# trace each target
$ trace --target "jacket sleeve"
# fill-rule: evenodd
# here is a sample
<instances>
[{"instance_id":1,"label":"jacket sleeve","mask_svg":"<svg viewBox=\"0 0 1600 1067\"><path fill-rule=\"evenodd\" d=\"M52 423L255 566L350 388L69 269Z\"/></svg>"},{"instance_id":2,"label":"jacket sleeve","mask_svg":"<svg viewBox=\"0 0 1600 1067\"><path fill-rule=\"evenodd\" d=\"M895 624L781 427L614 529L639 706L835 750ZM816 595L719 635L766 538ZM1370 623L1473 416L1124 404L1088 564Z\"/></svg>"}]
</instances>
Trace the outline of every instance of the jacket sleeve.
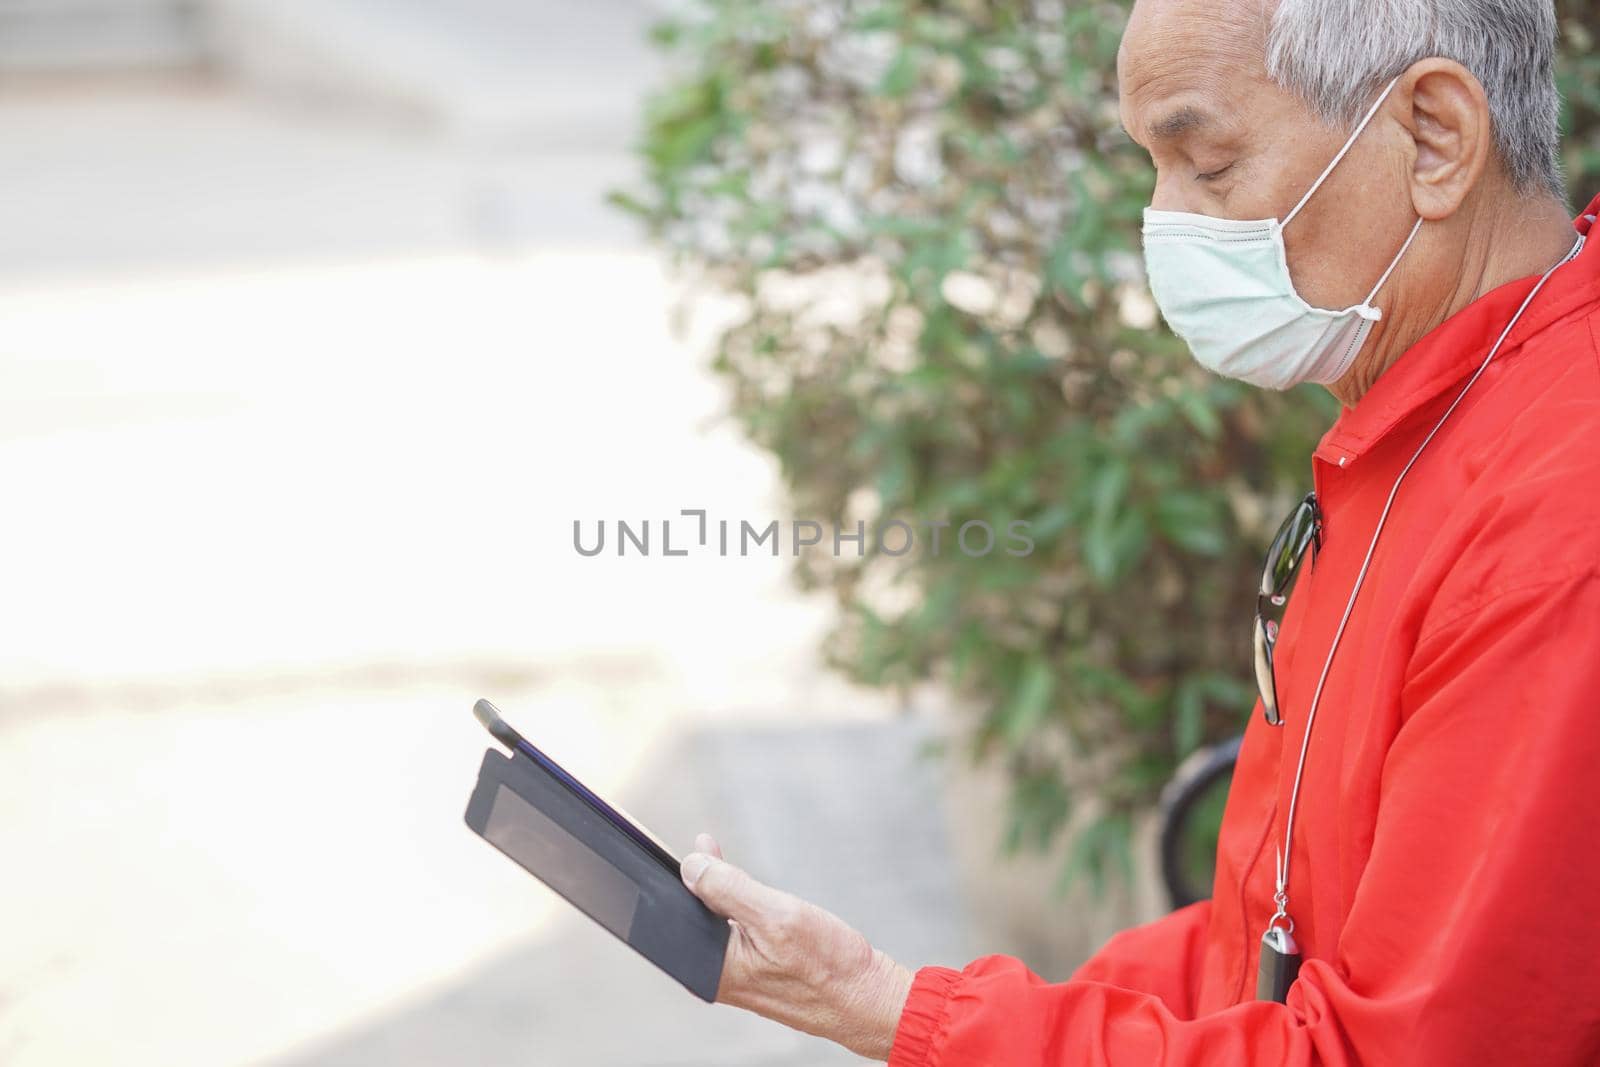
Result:
<instances>
[{"instance_id":1,"label":"jacket sleeve","mask_svg":"<svg viewBox=\"0 0 1600 1067\"><path fill-rule=\"evenodd\" d=\"M1150 994L1160 1000L1166 1008L1179 1018L1193 1018L1211 905L1207 899L1176 910L1159 919L1117 933L1072 975L1072 979L1095 981Z\"/></svg>"},{"instance_id":2,"label":"jacket sleeve","mask_svg":"<svg viewBox=\"0 0 1600 1067\"><path fill-rule=\"evenodd\" d=\"M1062 983L1048 984L1014 958L987 955L958 970L929 966L918 971L896 1034L889 1067L1174 1067L1219 1064L1301 1067L1497 1064L1585 1065L1600 1062L1600 929L1590 910L1600 895L1600 854L1591 836L1600 796L1600 582L1592 569L1505 591L1434 627L1418 641L1402 698L1402 723L1385 760L1374 841L1344 929L1327 958L1307 959L1284 1004L1252 1000L1196 1019L1183 1015L1185 977L1151 983L1153 968L1109 959ZM1176 971L1193 965L1181 950L1164 961ZM1157 935L1149 949L1168 952Z\"/></svg>"}]
</instances>

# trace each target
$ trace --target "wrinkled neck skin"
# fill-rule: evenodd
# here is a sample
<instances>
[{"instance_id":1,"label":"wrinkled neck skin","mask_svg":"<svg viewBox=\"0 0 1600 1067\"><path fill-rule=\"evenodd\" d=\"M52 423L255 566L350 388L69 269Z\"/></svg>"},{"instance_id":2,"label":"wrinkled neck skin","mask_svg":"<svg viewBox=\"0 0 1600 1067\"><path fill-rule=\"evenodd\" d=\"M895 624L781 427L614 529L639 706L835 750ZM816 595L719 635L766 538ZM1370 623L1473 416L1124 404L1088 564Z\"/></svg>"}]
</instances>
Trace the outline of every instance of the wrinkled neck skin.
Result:
<instances>
[{"instance_id":1,"label":"wrinkled neck skin","mask_svg":"<svg viewBox=\"0 0 1600 1067\"><path fill-rule=\"evenodd\" d=\"M1565 206L1553 196L1524 197L1497 175L1448 219L1427 221L1392 277L1372 302L1384 312L1349 372L1327 388L1346 407L1353 407L1385 371L1422 337L1485 294L1513 280L1543 273L1569 252L1577 239ZM1394 236L1397 251L1406 234Z\"/></svg>"}]
</instances>

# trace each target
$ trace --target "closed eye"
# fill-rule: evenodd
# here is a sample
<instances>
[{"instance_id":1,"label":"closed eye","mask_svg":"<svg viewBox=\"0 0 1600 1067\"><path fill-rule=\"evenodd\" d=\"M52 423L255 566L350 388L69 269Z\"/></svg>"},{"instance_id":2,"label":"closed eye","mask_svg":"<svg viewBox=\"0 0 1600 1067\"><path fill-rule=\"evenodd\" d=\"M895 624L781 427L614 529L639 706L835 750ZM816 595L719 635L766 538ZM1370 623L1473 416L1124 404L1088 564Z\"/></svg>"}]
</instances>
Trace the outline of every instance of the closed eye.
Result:
<instances>
[{"instance_id":1,"label":"closed eye","mask_svg":"<svg viewBox=\"0 0 1600 1067\"><path fill-rule=\"evenodd\" d=\"M1196 181L1207 182L1214 181L1232 170L1235 164L1230 163L1225 166L1212 171L1196 174Z\"/></svg>"}]
</instances>

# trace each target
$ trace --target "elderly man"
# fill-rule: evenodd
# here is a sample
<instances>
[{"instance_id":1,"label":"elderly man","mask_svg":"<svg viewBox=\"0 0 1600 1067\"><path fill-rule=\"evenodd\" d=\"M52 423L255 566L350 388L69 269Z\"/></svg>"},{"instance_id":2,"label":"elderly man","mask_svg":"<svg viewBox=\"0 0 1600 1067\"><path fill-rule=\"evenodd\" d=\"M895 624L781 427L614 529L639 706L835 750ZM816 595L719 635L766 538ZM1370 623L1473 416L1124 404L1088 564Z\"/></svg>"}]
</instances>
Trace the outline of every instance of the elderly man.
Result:
<instances>
[{"instance_id":1,"label":"elderly man","mask_svg":"<svg viewBox=\"0 0 1600 1067\"><path fill-rule=\"evenodd\" d=\"M1249 722L1222 827L1213 898L1116 936L1069 980L1051 985L1002 955L910 973L832 915L749 879L703 835L682 866L685 883L735 926L718 998L902 1067L1236 1064L1576 1065L1600 1062L1600 874L1590 822L1600 805L1600 249L1583 248L1600 199L1573 222L1564 208L1552 66L1555 20L1549 0L1139 0L1119 55L1124 125L1158 168L1144 242L1151 287L1165 317L1207 367L1270 389L1321 382L1345 404L1312 458L1313 492L1287 521L1266 566L1256 627L1260 702Z\"/></svg>"}]
</instances>

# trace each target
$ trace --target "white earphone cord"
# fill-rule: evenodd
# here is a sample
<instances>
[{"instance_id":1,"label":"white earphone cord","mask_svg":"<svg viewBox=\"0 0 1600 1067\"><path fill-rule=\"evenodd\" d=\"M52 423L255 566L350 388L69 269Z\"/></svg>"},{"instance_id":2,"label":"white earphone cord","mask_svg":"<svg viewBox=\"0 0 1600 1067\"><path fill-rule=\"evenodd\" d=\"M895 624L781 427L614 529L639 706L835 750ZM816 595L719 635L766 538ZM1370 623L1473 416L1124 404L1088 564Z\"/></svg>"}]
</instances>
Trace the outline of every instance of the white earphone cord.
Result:
<instances>
[{"instance_id":1,"label":"white earphone cord","mask_svg":"<svg viewBox=\"0 0 1600 1067\"><path fill-rule=\"evenodd\" d=\"M1301 211L1352 148L1361 134L1400 80L1398 75L1390 81L1362 119L1357 123L1347 141L1295 206L1282 221L1281 228L1285 229Z\"/></svg>"},{"instance_id":2,"label":"white earphone cord","mask_svg":"<svg viewBox=\"0 0 1600 1067\"><path fill-rule=\"evenodd\" d=\"M1490 363L1528 307L1555 271L1576 257L1586 242L1581 235L1569 253L1547 271L1539 280L1500 335L1485 359L1419 446L1398 476L1388 496L1319 677L1309 709L1290 798L1284 840L1277 857L1276 890L1273 899L1278 908L1267 924L1270 931L1281 917L1287 921L1287 931L1293 932L1293 919L1288 914L1288 886L1295 812L1314 719L1330 668L1373 557L1380 536L1402 483L1422 453Z\"/></svg>"},{"instance_id":3,"label":"white earphone cord","mask_svg":"<svg viewBox=\"0 0 1600 1067\"><path fill-rule=\"evenodd\" d=\"M1422 227L1425 220L1419 217L1399 251L1364 301L1365 305L1370 306L1380 290L1389 279L1415 240Z\"/></svg>"}]
</instances>

